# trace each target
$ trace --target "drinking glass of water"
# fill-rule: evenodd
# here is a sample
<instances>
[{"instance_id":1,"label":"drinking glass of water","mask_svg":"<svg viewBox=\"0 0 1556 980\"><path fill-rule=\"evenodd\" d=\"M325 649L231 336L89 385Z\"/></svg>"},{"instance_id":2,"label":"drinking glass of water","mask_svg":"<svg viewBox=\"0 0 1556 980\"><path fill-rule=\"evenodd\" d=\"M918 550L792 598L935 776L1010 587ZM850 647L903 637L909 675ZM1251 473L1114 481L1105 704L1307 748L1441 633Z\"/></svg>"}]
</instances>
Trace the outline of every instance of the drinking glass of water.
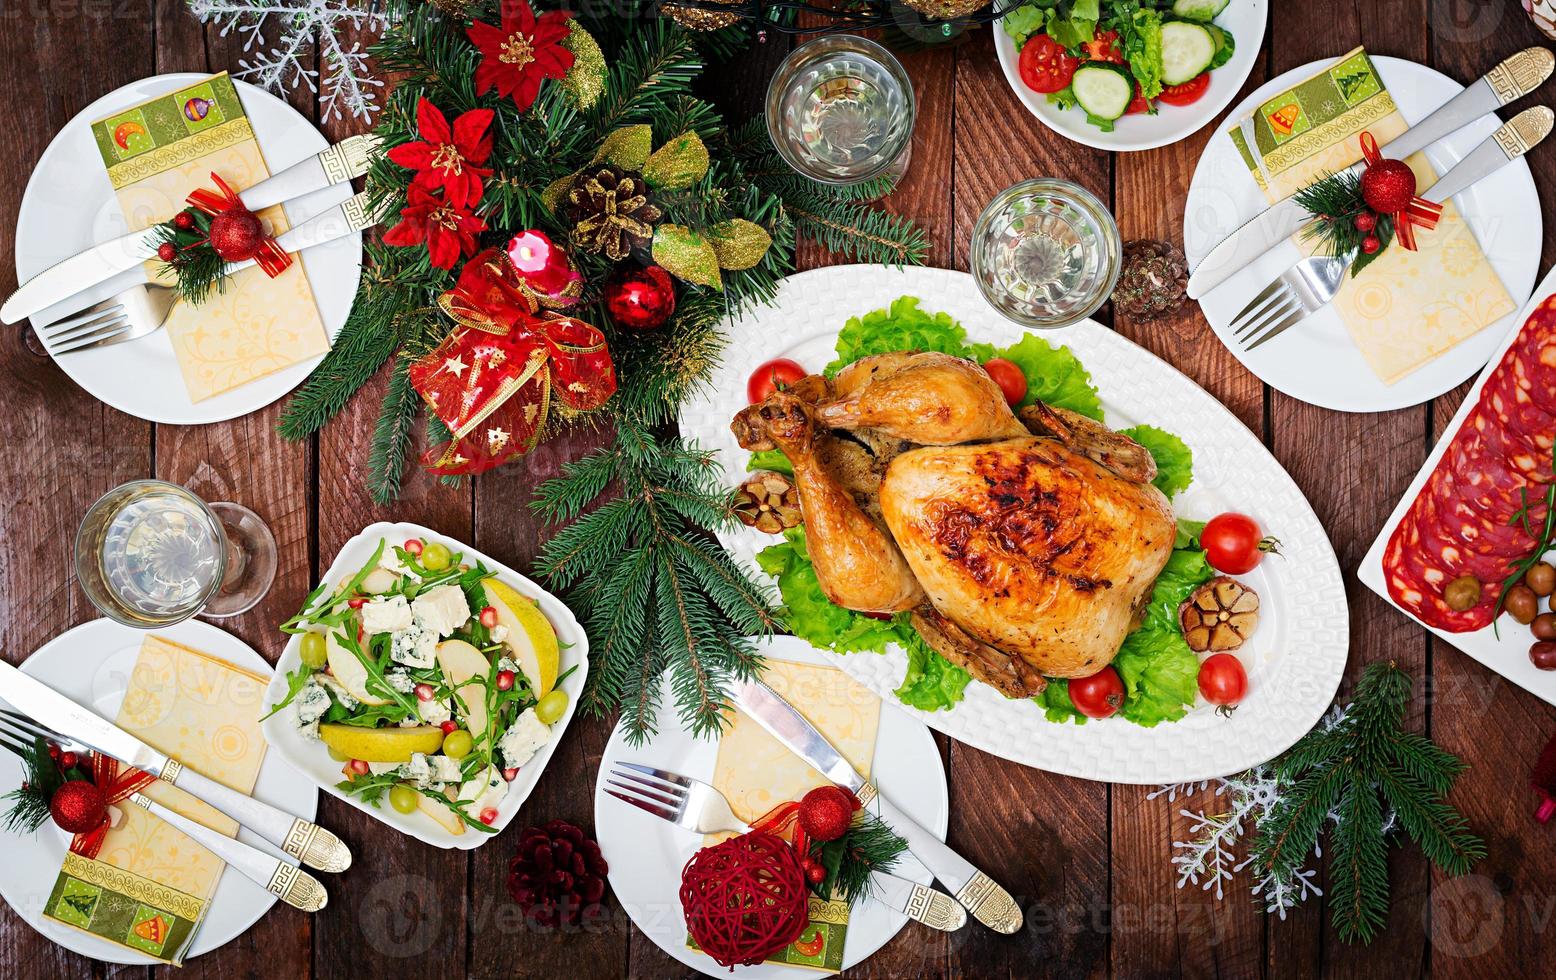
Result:
<instances>
[{"instance_id":1,"label":"drinking glass of water","mask_svg":"<svg viewBox=\"0 0 1556 980\"><path fill-rule=\"evenodd\" d=\"M199 613L212 617L232 616L250 609L265 595L273 581L277 563L275 540L267 525L251 510L235 503L207 503L186 488L159 480L138 480L113 488L90 507L75 539L75 561L78 578L91 603L113 620L139 629L169 626Z\"/></svg>"},{"instance_id":2,"label":"drinking glass of water","mask_svg":"<svg viewBox=\"0 0 1556 980\"><path fill-rule=\"evenodd\" d=\"M1062 328L1089 317L1108 299L1120 274L1122 249L1117 224L1105 206L1084 188L1064 180L1041 178L1021 182L1000 193L985 208L974 227L970 243L972 274L986 300L1006 317L1026 327L1042 329Z\"/></svg>"},{"instance_id":3,"label":"drinking glass of water","mask_svg":"<svg viewBox=\"0 0 1556 980\"><path fill-rule=\"evenodd\" d=\"M820 37L798 47L782 62L770 82L765 107L769 137L782 158L801 175L822 183L847 186L888 174L899 176L906 171L915 116L915 103L911 84L899 61L881 45L860 36L838 34Z\"/></svg>"}]
</instances>

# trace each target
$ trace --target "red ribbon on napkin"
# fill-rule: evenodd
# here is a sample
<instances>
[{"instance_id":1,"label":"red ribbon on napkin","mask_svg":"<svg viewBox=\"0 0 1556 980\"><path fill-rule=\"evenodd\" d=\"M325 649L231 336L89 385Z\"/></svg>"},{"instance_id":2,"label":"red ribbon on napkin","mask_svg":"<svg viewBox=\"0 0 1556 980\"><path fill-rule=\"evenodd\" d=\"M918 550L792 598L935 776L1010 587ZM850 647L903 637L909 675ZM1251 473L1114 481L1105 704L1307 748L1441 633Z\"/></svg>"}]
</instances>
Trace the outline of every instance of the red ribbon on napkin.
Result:
<instances>
[{"instance_id":1,"label":"red ribbon on napkin","mask_svg":"<svg viewBox=\"0 0 1556 980\"><path fill-rule=\"evenodd\" d=\"M138 792L156 780L154 775L130 766L121 767L118 761L94 751L92 761L93 782L103 795L105 805L115 804ZM75 835L70 846L70 851L92 860L100 852L110 827L106 819L100 826L91 831Z\"/></svg>"},{"instance_id":2,"label":"red ribbon on napkin","mask_svg":"<svg viewBox=\"0 0 1556 980\"><path fill-rule=\"evenodd\" d=\"M185 199L188 205L214 218L223 214L246 215L252 214L235 191L218 175L213 172L210 177L218 185L219 191L214 191L203 188L195 190ZM281 248L273 236L260 234L252 256L234 257L228 260L239 261L252 257L270 278L276 278L292 264L292 257Z\"/></svg>"},{"instance_id":3,"label":"red ribbon on napkin","mask_svg":"<svg viewBox=\"0 0 1556 980\"><path fill-rule=\"evenodd\" d=\"M1409 202L1406 207L1392 214L1397 239L1406 250L1417 250L1412 226L1418 226L1427 231L1434 229L1439 222L1443 209L1442 205L1427 200L1417 194ZM1364 159L1369 167L1384 160L1377 142L1370 132L1364 130L1360 135L1360 143Z\"/></svg>"}]
</instances>

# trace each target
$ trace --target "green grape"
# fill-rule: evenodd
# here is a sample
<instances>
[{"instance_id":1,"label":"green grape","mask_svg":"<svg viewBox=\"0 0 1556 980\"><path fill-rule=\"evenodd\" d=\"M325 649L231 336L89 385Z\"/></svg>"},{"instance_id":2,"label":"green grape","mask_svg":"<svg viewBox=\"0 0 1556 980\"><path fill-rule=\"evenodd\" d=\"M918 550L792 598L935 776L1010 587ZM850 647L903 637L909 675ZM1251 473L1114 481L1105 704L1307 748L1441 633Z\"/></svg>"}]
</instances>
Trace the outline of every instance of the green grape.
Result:
<instances>
[{"instance_id":1,"label":"green grape","mask_svg":"<svg viewBox=\"0 0 1556 980\"><path fill-rule=\"evenodd\" d=\"M397 811L403 814L413 813L418 807L419 801L417 791L409 786L398 784L391 787L388 794L391 806Z\"/></svg>"},{"instance_id":2,"label":"green grape","mask_svg":"<svg viewBox=\"0 0 1556 980\"><path fill-rule=\"evenodd\" d=\"M322 669L327 662L327 644L324 635L314 632L307 632L302 635L299 652L302 663L312 669Z\"/></svg>"},{"instance_id":3,"label":"green grape","mask_svg":"<svg viewBox=\"0 0 1556 980\"><path fill-rule=\"evenodd\" d=\"M452 560L452 555L448 547L440 543L431 542L424 545L420 558L420 562L423 568L433 572L441 571L449 567Z\"/></svg>"},{"instance_id":4,"label":"green grape","mask_svg":"<svg viewBox=\"0 0 1556 980\"><path fill-rule=\"evenodd\" d=\"M457 729L446 734L442 744L442 750L444 754L453 759L460 760L469 754L473 747L473 738L467 730Z\"/></svg>"},{"instance_id":5,"label":"green grape","mask_svg":"<svg viewBox=\"0 0 1556 980\"><path fill-rule=\"evenodd\" d=\"M548 725L556 723L565 712L569 699L567 693L557 688L541 698L535 707L536 716L542 722Z\"/></svg>"}]
</instances>

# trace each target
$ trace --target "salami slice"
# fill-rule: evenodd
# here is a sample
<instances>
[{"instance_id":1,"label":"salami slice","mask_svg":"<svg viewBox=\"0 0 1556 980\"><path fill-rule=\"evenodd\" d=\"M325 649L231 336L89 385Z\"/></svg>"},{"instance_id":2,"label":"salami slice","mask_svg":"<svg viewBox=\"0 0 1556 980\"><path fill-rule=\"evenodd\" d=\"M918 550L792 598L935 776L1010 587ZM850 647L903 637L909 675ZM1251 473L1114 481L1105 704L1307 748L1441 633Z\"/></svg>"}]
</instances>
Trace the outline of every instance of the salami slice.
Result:
<instances>
[{"instance_id":1,"label":"salami slice","mask_svg":"<svg viewBox=\"0 0 1556 980\"><path fill-rule=\"evenodd\" d=\"M1422 497L1431 496L1436 519L1441 522L1450 537L1464 542L1481 553L1517 559L1527 555L1533 546L1533 541L1521 526L1509 524L1507 520L1493 520L1483 511L1472 507L1455 492L1451 480L1434 478L1423 488ZM1531 522L1538 526L1544 517L1543 506L1538 506L1531 515Z\"/></svg>"},{"instance_id":2,"label":"salami slice","mask_svg":"<svg viewBox=\"0 0 1556 980\"><path fill-rule=\"evenodd\" d=\"M1482 602L1470 610L1460 611L1450 609L1443 597L1443 589L1458 573L1451 574L1427 548L1423 548L1419 524L1413 510L1408 512L1391 537L1383 557L1383 567L1391 598L1425 624L1449 632L1469 632L1489 625L1496 600L1494 594L1489 599L1483 593Z\"/></svg>"},{"instance_id":3,"label":"salami slice","mask_svg":"<svg viewBox=\"0 0 1556 980\"><path fill-rule=\"evenodd\" d=\"M1482 391L1480 405L1487 413L1503 422L1509 432L1525 436L1538 448L1548 452L1551 448L1556 434L1556 417L1535 404L1531 396L1532 383L1518 361L1505 361L1500 365L1512 368L1491 377Z\"/></svg>"},{"instance_id":4,"label":"salami slice","mask_svg":"<svg viewBox=\"0 0 1556 980\"><path fill-rule=\"evenodd\" d=\"M1509 370L1523 375L1529 382L1528 392L1533 403L1547 412L1556 415L1556 295L1540 305L1526 322L1515 341L1504 356L1504 361L1511 360Z\"/></svg>"}]
</instances>

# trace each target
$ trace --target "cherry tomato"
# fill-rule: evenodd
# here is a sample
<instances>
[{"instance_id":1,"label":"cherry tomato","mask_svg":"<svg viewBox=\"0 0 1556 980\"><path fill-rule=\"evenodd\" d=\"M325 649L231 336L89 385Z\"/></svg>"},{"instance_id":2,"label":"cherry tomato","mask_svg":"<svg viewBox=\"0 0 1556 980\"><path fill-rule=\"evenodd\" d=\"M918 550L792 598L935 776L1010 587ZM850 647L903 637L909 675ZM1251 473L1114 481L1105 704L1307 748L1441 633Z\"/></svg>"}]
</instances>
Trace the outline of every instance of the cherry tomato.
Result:
<instances>
[{"instance_id":1,"label":"cherry tomato","mask_svg":"<svg viewBox=\"0 0 1556 980\"><path fill-rule=\"evenodd\" d=\"M1191 104L1199 100L1207 91L1209 84L1209 72L1205 72L1187 82L1178 85L1166 86L1159 95L1160 101L1169 105L1182 106Z\"/></svg>"},{"instance_id":2,"label":"cherry tomato","mask_svg":"<svg viewBox=\"0 0 1556 980\"><path fill-rule=\"evenodd\" d=\"M1198 678L1198 689L1209 703L1230 709L1240 703L1247 691L1247 675L1239 659L1234 654L1222 653L1211 656L1201 663Z\"/></svg>"},{"instance_id":3,"label":"cherry tomato","mask_svg":"<svg viewBox=\"0 0 1556 980\"><path fill-rule=\"evenodd\" d=\"M1116 64L1124 64L1125 60L1121 50L1117 44L1118 32L1110 30L1098 32L1092 40L1084 44L1087 60L1100 61Z\"/></svg>"},{"instance_id":4,"label":"cherry tomato","mask_svg":"<svg viewBox=\"0 0 1556 980\"><path fill-rule=\"evenodd\" d=\"M1250 571L1259 564L1265 552L1278 553L1279 541L1270 537L1263 537L1260 527L1251 517L1238 513L1224 513L1210 520L1206 525L1200 539L1210 565L1219 571L1230 574L1241 574Z\"/></svg>"},{"instance_id":5,"label":"cherry tomato","mask_svg":"<svg viewBox=\"0 0 1556 980\"><path fill-rule=\"evenodd\" d=\"M762 364L753 372L748 381L748 400L752 405L761 402L781 387L787 387L807 376L806 370L795 361L785 358L778 358Z\"/></svg>"},{"instance_id":6,"label":"cherry tomato","mask_svg":"<svg viewBox=\"0 0 1556 980\"><path fill-rule=\"evenodd\" d=\"M1125 701L1125 688L1119 675L1113 667L1109 666L1088 677L1071 679L1068 684L1069 695L1077 710L1089 718L1105 718L1114 714Z\"/></svg>"},{"instance_id":7,"label":"cherry tomato","mask_svg":"<svg viewBox=\"0 0 1556 980\"><path fill-rule=\"evenodd\" d=\"M1068 53L1064 47L1045 34L1039 34L1031 37L1022 48L1018 64L1019 73L1024 83L1033 90L1042 93L1052 93L1061 91L1069 85L1080 61Z\"/></svg>"},{"instance_id":8,"label":"cherry tomato","mask_svg":"<svg viewBox=\"0 0 1556 980\"><path fill-rule=\"evenodd\" d=\"M985 370L1001 389L1008 403L1013 406L1019 404L1025 396L1028 388L1027 379L1019 366L1005 358L994 358L982 364Z\"/></svg>"}]
</instances>

